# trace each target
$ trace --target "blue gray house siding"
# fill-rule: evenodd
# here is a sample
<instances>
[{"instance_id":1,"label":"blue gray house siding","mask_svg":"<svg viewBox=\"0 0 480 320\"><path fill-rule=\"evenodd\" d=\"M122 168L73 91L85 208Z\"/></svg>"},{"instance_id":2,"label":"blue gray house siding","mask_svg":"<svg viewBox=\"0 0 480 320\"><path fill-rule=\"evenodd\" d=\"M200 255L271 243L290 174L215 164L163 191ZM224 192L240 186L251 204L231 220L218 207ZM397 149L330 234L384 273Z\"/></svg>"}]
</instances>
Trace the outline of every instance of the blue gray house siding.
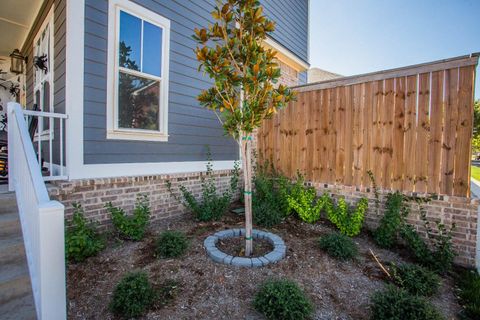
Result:
<instances>
[{"instance_id":1,"label":"blue gray house siding","mask_svg":"<svg viewBox=\"0 0 480 320\"><path fill-rule=\"evenodd\" d=\"M211 21L211 13L215 0L165 0L161 1L141 0L133 1L171 20L170 46L169 101L169 142L158 142L115 140L106 140L107 60L108 17L108 0L86 0L85 17L84 124L84 160L85 164L155 162L194 161L205 161L207 144L210 148L214 160L231 160L238 159L238 145L229 137L224 135L223 129L213 112L199 107L196 97L202 89L208 88L211 84L210 80L197 71L198 64L193 53L195 42L190 38L195 27L204 27ZM301 35L301 28L308 25L307 0L281 1L263 1L266 14L277 22L277 30L273 38L303 60L307 61L308 34ZM289 10L293 10L292 3L297 13L290 15ZM292 17L303 22L288 21Z\"/></svg>"}]
</instances>

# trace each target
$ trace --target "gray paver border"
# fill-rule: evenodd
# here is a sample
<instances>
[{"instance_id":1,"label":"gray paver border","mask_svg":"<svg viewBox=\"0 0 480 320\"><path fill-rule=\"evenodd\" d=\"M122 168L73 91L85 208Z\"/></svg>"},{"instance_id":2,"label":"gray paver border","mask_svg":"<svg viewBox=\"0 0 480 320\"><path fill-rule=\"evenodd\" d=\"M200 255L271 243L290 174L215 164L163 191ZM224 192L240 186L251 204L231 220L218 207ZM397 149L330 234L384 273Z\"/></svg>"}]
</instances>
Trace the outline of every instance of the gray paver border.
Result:
<instances>
[{"instance_id":1,"label":"gray paver border","mask_svg":"<svg viewBox=\"0 0 480 320\"><path fill-rule=\"evenodd\" d=\"M260 257L251 258L245 257L233 257L219 250L216 245L219 239L223 239L237 237L241 237L245 235L245 229L226 229L218 232L208 237L204 241L204 246L208 256L215 262L233 266L246 267L261 267L270 264L276 263L284 258L286 254L286 246L283 240L279 236L269 232L254 229L251 236L255 239L264 239L270 242L273 246L273 250L265 255Z\"/></svg>"}]
</instances>

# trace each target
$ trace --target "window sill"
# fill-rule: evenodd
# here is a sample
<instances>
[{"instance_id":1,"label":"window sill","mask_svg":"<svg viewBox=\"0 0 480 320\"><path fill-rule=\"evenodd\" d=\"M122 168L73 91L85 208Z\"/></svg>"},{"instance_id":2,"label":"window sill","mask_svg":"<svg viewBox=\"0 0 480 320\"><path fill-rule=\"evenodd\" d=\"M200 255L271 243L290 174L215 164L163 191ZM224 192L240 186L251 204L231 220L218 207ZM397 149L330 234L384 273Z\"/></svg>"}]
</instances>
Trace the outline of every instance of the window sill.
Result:
<instances>
[{"instance_id":1,"label":"window sill","mask_svg":"<svg viewBox=\"0 0 480 320\"><path fill-rule=\"evenodd\" d=\"M138 132L124 131L116 130L114 131L107 131L107 139L125 140L142 141L147 141L168 142L168 135L162 133L142 132Z\"/></svg>"}]
</instances>

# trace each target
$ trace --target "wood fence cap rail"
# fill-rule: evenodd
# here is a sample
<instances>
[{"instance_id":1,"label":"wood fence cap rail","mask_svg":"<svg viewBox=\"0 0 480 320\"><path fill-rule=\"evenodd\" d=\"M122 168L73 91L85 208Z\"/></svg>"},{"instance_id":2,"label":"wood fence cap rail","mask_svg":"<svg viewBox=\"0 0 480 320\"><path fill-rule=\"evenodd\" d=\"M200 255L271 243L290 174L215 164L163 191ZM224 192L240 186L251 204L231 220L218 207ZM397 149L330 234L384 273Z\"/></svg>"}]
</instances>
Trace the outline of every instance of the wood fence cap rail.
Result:
<instances>
[{"instance_id":1,"label":"wood fence cap rail","mask_svg":"<svg viewBox=\"0 0 480 320\"><path fill-rule=\"evenodd\" d=\"M360 83L380 80L397 77L407 76L438 71L448 69L468 66L477 65L480 56L480 52L471 53L471 54L445 59L397 68L362 74L337 78L323 81L296 86L292 87L295 91L300 92L310 91L330 88L340 86L345 86Z\"/></svg>"}]
</instances>

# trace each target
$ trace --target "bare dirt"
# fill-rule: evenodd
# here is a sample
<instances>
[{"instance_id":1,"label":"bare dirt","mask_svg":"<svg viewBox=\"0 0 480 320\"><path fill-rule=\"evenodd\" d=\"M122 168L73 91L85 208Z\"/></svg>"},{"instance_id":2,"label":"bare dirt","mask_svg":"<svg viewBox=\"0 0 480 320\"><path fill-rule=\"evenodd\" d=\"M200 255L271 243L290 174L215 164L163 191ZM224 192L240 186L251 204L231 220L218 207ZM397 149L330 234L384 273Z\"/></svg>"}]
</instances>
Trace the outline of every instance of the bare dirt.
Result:
<instances>
[{"instance_id":1,"label":"bare dirt","mask_svg":"<svg viewBox=\"0 0 480 320\"><path fill-rule=\"evenodd\" d=\"M236 256L245 257L245 252L244 248L245 246L245 242L244 238L238 237L231 238L221 239L217 242L217 248L221 251L229 255ZM249 257L258 257L263 256L272 251L273 247L271 243L264 239L255 239L253 243L253 254Z\"/></svg>"},{"instance_id":2,"label":"bare dirt","mask_svg":"<svg viewBox=\"0 0 480 320\"><path fill-rule=\"evenodd\" d=\"M189 216L162 221L152 225L146 238L140 242L110 240L106 250L82 263L69 265L67 275L68 319L115 319L108 309L114 287L126 272L137 270L147 271L152 282L157 286L167 283L174 283L175 291L167 301L159 301L143 319L263 319L252 307L252 301L260 283L271 277L286 277L298 282L316 306L315 319L368 319L370 295L386 286L385 275L370 254L369 249L373 250L382 263L407 261L396 253L378 248L365 232L353 240L359 245L360 255L355 261L343 262L333 259L319 249L317 243L319 237L335 230L327 223L305 224L292 217L280 225L268 230L282 237L287 247L287 257L277 264L255 269L240 268L213 263L206 255L203 246L204 239L213 233L224 229L242 227L243 218L229 213L221 222L197 223ZM157 234L167 229L180 230L186 233L190 240L190 247L183 257L175 259L159 259L154 256L154 241ZM448 319L454 319L460 308L454 295L453 281L449 276L442 280L441 290L431 300Z\"/></svg>"}]
</instances>

